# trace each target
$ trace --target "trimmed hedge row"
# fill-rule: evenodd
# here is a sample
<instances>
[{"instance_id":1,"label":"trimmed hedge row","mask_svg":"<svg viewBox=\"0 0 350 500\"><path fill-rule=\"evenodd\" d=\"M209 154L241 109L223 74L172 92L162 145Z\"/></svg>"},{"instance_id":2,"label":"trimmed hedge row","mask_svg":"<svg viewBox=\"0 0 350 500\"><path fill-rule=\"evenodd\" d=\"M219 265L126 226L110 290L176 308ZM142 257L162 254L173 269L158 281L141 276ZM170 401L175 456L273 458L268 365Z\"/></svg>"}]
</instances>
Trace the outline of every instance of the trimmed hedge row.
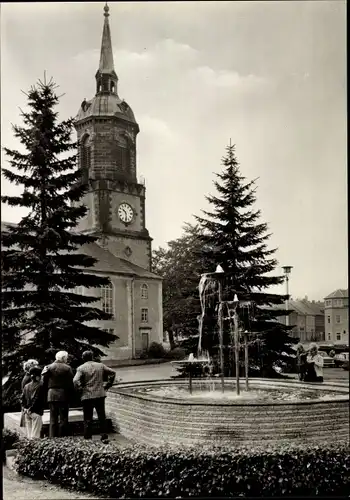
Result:
<instances>
[{"instance_id":1,"label":"trimmed hedge row","mask_svg":"<svg viewBox=\"0 0 350 500\"><path fill-rule=\"evenodd\" d=\"M113 498L161 497L172 498L196 497L269 496L318 496L328 495L347 496L350 490L349 477L350 463L349 446L307 447L283 445L273 449L261 448L253 450L244 448L207 450L203 449L177 449L153 448L136 445L118 448L116 444L103 445L99 442L63 438L53 440L46 439L24 443L18 453L15 464L18 473L37 479L45 479L63 486Z\"/></svg>"},{"instance_id":2,"label":"trimmed hedge row","mask_svg":"<svg viewBox=\"0 0 350 500\"><path fill-rule=\"evenodd\" d=\"M3 463L6 459L6 451L9 450L13 449L18 446L18 445L23 438L16 432L12 430L5 428L2 431L1 451L2 459Z\"/></svg>"}]
</instances>

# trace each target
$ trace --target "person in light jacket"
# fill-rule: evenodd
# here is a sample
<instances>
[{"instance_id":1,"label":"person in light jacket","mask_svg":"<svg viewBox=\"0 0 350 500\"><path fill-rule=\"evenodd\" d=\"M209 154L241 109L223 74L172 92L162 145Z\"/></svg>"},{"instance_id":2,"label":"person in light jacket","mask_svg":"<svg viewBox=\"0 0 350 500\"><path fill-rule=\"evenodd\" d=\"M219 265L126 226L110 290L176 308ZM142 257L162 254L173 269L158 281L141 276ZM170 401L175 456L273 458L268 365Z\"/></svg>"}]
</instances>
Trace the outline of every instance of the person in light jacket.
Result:
<instances>
[{"instance_id":1,"label":"person in light jacket","mask_svg":"<svg viewBox=\"0 0 350 500\"><path fill-rule=\"evenodd\" d=\"M74 383L76 390L80 391L83 409L84 421L84 439L92 439L93 410L96 409L100 425L101 439L104 442L108 442L108 437L106 424L105 405L106 392L114 383L116 375L115 371L108 367L104 364L93 360L93 353L90 351L85 351L82 355L83 364L77 368L77 371L74 377Z\"/></svg>"},{"instance_id":2,"label":"person in light jacket","mask_svg":"<svg viewBox=\"0 0 350 500\"><path fill-rule=\"evenodd\" d=\"M323 369L324 361L322 356L318 352L318 345L314 343L310 345L309 353L306 360L308 369L307 378L305 378L305 381L323 382Z\"/></svg>"}]
</instances>

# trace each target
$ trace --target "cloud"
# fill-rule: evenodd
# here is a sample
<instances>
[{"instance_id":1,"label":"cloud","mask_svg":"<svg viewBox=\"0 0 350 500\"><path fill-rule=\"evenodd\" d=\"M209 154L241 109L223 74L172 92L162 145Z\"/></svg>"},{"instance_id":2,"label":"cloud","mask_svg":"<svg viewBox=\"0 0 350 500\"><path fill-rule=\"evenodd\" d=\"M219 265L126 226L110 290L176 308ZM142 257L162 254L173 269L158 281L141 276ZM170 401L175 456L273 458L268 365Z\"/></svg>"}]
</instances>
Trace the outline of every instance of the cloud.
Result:
<instances>
[{"instance_id":1,"label":"cloud","mask_svg":"<svg viewBox=\"0 0 350 500\"><path fill-rule=\"evenodd\" d=\"M155 51L159 54L166 54L179 55L191 59L197 57L198 51L189 45L184 43L178 42L171 38L167 38L162 40L155 45Z\"/></svg>"},{"instance_id":2,"label":"cloud","mask_svg":"<svg viewBox=\"0 0 350 500\"><path fill-rule=\"evenodd\" d=\"M245 75L241 75L237 72L228 70L215 70L207 66L201 66L191 70L191 76L194 80L198 81L210 87L229 88L234 88L244 92L250 92L265 87L269 83L267 79L253 74Z\"/></svg>"},{"instance_id":3,"label":"cloud","mask_svg":"<svg viewBox=\"0 0 350 500\"><path fill-rule=\"evenodd\" d=\"M132 51L118 47L113 48L115 68L118 73L127 73L133 70L139 71L143 69L157 69L165 64L171 64L178 69L178 64L186 64L195 60L199 52L187 44L175 41L169 37L158 42L154 45L150 47L146 47L141 51ZM93 49L76 54L73 58L73 62L79 66L84 68L88 68L92 67L97 68L99 63L100 53L100 49Z\"/></svg>"},{"instance_id":4,"label":"cloud","mask_svg":"<svg viewBox=\"0 0 350 500\"><path fill-rule=\"evenodd\" d=\"M142 133L148 135L153 138L158 139L158 138L173 141L177 137L175 133L169 126L165 121L153 116L147 115L141 115L138 122L142 124Z\"/></svg>"}]
</instances>

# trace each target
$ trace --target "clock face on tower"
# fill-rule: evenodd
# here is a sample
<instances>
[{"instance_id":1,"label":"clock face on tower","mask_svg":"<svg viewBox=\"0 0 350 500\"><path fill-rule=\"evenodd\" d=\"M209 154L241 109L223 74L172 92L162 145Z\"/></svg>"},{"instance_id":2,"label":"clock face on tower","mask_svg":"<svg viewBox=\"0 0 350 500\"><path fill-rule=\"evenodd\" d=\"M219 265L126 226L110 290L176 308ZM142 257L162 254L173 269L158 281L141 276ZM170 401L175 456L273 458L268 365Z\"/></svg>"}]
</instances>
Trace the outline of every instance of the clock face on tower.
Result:
<instances>
[{"instance_id":1,"label":"clock face on tower","mask_svg":"<svg viewBox=\"0 0 350 500\"><path fill-rule=\"evenodd\" d=\"M134 212L131 206L127 203L124 202L119 205L118 209L118 213L119 219L123 222L127 224L131 222L132 221L134 216Z\"/></svg>"}]
</instances>

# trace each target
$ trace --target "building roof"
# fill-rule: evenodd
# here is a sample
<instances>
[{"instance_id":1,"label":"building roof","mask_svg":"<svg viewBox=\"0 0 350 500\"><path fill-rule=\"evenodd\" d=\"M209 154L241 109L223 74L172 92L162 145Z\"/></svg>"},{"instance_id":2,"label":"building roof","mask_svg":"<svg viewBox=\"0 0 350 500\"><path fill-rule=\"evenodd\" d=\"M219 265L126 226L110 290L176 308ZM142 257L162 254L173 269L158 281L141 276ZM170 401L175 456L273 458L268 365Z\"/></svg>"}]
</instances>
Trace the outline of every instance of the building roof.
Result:
<instances>
[{"instance_id":1,"label":"building roof","mask_svg":"<svg viewBox=\"0 0 350 500\"><path fill-rule=\"evenodd\" d=\"M348 289L337 289L337 290L333 292L327 296L326 295L325 299L336 298L348 298Z\"/></svg>"},{"instance_id":2,"label":"building roof","mask_svg":"<svg viewBox=\"0 0 350 500\"><path fill-rule=\"evenodd\" d=\"M289 303L289 308L292 309L299 314L304 315L323 315L324 311L323 307L319 304L315 302L311 302L303 300L290 300Z\"/></svg>"},{"instance_id":3,"label":"building roof","mask_svg":"<svg viewBox=\"0 0 350 500\"><path fill-rule=\"evenodd\" d=\"M1 221L1 231L6 231L6 230L8 226L12 226L15 227L16 225L16 223L10 222Z\"/></svg>"},{"instance_id":4,"label":"building roof","mask_svg":"<svg viewBox=\"0 0 350 500\"><path fill-rule=\"evenodd\" d=\"M116 85L115 90L103 91L102 93L98 92L91 100L84 100L75 119L77 122L93 117L116 117L131 123L135 124L138 130L138 125L131 107L127 104L125 100L119 98ZM99 80L100 76L107 75L111 76L113 81L117 84L118 78L114 68L113 52L110 27L108 18L109 16L109 8L107 4L104 7L104 21L101 45L99 67L95 76Z\"/></svg>"},{"instance_id":5,"label":"building roof","mask_svg":"<svg viewBox=\"0 0 350 500\"><path fill-rule=\"evenodd\" d=\"M103 248L96 242L87 244L76 250L75 253L82 253L96 259L98 261L91 267L86 270L101 272L111 275L125 275L147 279L162 279L161 277L143 268L124 259L117 257L108 250ZM6 226L16 226L16 224L1 221L1 231L6 231Z\"/></svg>"},{"instance_id":6,"label":"building roof","mask_svg":"<svg viewBox=\"0 0 350 500\"><path fill-rule=\"evenodd\" d=\"M84 245L76 252L81 252L96 259L97 261L91 269L92 270L109 274L119 274L130 275L141 278L146 278L161 279L159 276L143 268L124 259L114 256L109 250L102 248L97 242Z\"/></svg>"},{"instance_id":7,"label":"building roof","mask_svg":"<svg viewBox=\"0 0 350 500\"><path fill-rule=\"evenodd\" d=\"M115 94L98 94L92 99L86 102L85 108L81 106L75 119L77 121L79 121L91 117L107 116L109 117L114 116L136 124L135 116L130 106L125 101L121 99Z\"/></svg>"},{"instance_id":8,"label":"building roof","mask_svg":"<svg viewBox=\"0 0 350 500\"><path fill-rule=\"evenodd\" d=\"M324 309L322 304L316 302L312 302L303 300L289 300L289 310L295 311L298 315L310 315L308 316L324 315ZM281 309L281 305L274 305L267 308L279 310L277 309Z\"/></svg>"}]
</instances>

